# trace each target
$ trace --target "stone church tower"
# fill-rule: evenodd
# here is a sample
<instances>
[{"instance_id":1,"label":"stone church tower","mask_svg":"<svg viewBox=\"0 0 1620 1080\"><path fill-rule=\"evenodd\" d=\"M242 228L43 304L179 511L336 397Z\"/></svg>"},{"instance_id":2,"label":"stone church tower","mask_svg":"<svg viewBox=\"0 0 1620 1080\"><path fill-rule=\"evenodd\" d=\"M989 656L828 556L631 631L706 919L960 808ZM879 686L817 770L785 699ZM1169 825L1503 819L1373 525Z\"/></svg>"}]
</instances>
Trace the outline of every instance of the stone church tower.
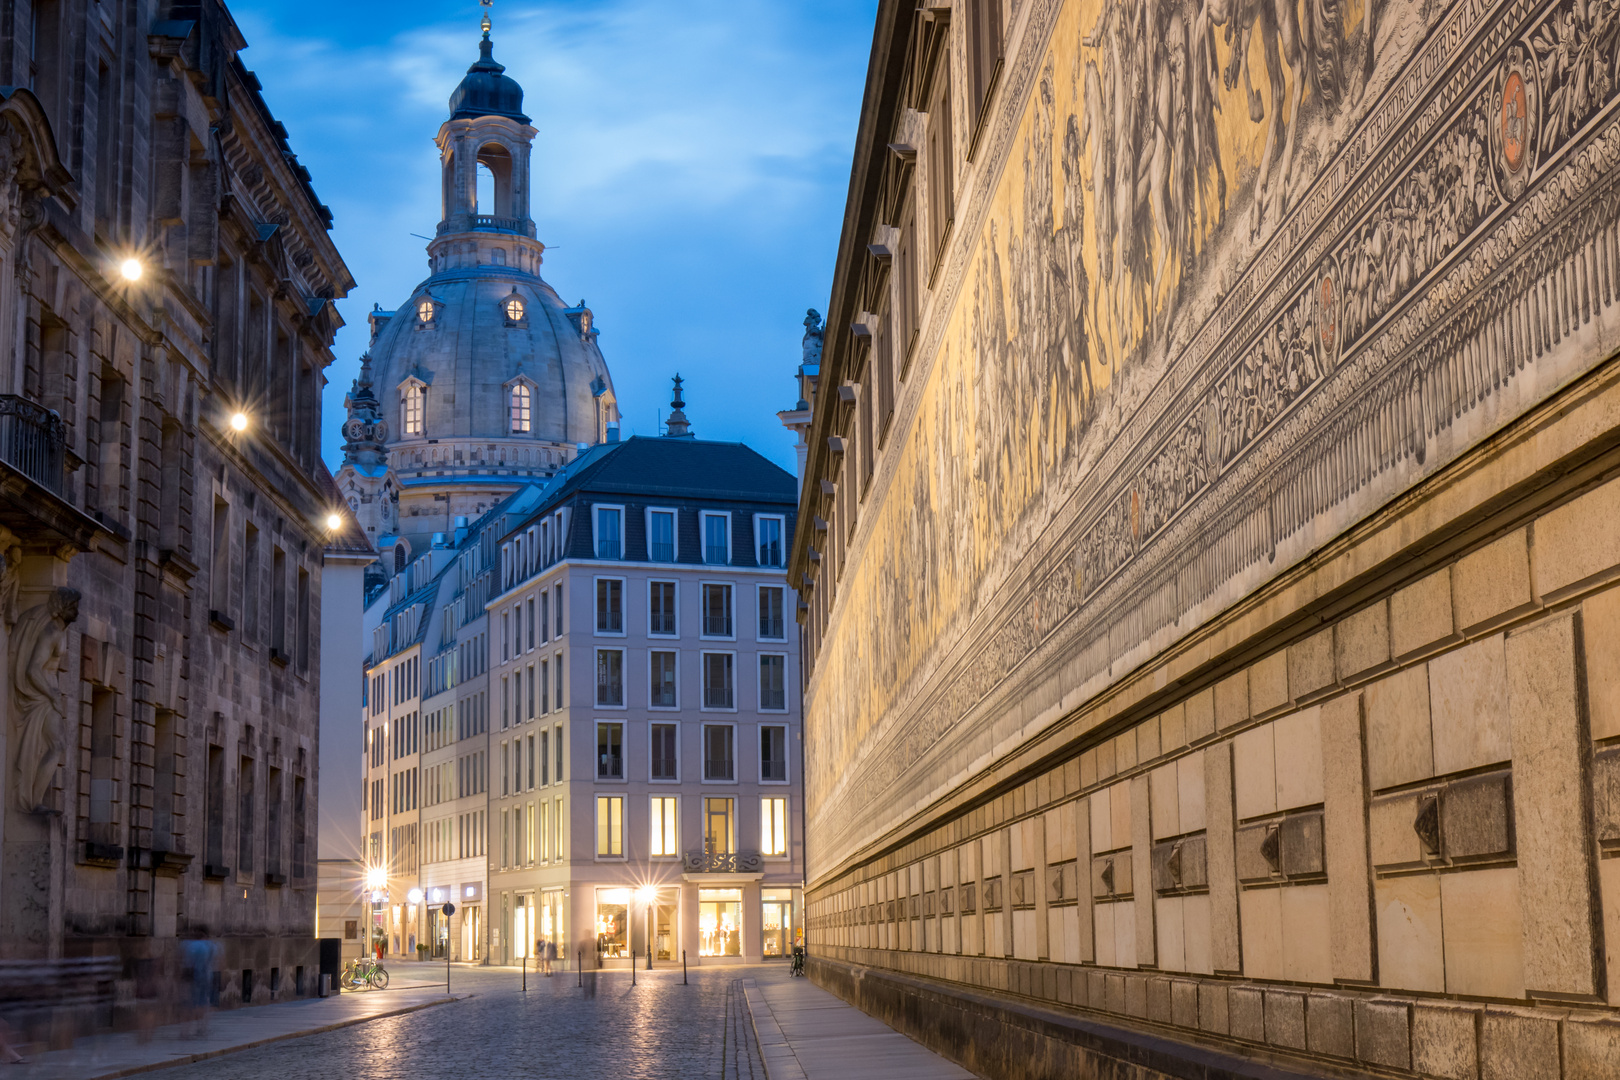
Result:
<instances>
[{"instance_id":1,"label":"stone church tower","mask_svg":"<svg viewBox=\"0 0 1620 1080\"><path fill-rule=\"evenodd\" d=\"M540 275L543 252L530 209L530 155L536 131L523 111L523 90L495 59L487 26L475 61L449 100L449 117L437 134L442 170L442 218L427 249L431 274L397 311L372 310L370 350L348 399L343 466L335 479L384 559L397 568L431 544L436 533L453 534L459 517L474 518L528 480L550 476L581 448L617 437L618 411L610 374L597 344L592 312L583 302L570 307Z\"/></svg>"}]
</instances>

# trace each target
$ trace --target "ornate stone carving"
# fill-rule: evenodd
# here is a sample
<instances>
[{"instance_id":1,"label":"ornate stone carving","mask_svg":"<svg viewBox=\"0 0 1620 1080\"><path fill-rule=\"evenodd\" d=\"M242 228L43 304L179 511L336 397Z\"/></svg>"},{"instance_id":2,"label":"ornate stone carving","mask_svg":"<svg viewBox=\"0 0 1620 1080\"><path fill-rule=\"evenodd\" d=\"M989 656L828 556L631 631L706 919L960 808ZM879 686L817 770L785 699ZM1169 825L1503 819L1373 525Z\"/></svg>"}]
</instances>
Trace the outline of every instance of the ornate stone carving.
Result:
<instances>
[{"instance_id":1,"label":"ornate stone carving","mask_svg":"<svg viewBox=\"0 0 1620 1080\"><path fill-rule=\"evenodd\" d=\"M49 791L65 745L63 698L59 680L65 652L67 628L77 619L80 594L76 589L58 588L44 602L23 612L12 631L10 655L14 712L12 735L16 749L13 776L15 805L27 813L49 813Z\"/></svg>"}]
</instances>

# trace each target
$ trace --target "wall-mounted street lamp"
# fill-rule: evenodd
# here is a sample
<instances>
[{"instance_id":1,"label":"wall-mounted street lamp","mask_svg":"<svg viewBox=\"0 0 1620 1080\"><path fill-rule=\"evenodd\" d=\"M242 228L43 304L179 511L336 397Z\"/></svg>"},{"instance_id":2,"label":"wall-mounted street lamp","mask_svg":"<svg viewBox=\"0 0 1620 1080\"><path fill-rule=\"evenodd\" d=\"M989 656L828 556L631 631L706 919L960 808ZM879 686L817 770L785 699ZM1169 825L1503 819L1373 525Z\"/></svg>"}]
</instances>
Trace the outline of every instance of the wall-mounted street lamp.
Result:
<instances>
[{"instance_id":1,"label":"wall-mounted street lamp","mask_svg":"<svg viewBox=\"0 0 1620 1080\"><path fill-rule=\"evenodd\" d=\"M119 274L125 281L134 282L140 280L144 272L143 264L137 258L129 257L121 261L119 265Z\"/></svg>"},{"instance_id":2,"label":"wall-mounted street lamp","mask_svg":"<svg viewBox=\"0 0 1620 1080\"><path fill-rule=\"evenodd\" d=\"M338 531L343 525L343 518L338 512L332 512L327 516L325 524L328 530L332 532Z\"/></svg>"},{"instance_id":3,"label":"wall-mounted street lamp","mask_svg":"<svg viewBox=\"0 0 1620 1080\"><path fill-rule=\"evenodd\" d=\"M237 410L230 418L229 422L232 429L238 432L244 432L249 425L249 417L243 412Z\"/></svg>"}]
</instances>

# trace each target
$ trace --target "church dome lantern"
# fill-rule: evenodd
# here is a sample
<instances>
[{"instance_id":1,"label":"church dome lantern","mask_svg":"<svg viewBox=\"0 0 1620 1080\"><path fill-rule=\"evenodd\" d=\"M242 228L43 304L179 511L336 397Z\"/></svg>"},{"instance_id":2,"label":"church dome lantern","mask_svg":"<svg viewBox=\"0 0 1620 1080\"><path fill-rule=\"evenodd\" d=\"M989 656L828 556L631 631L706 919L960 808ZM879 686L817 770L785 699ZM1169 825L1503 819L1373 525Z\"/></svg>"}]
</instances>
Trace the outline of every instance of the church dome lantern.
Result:
<instances>
[{"instance_id":1,"label":"church dome lantern","mask_svg":"<svg viewBox=\"0 0 1620 1080\"><path fill-rule=\"evenodd\" d=\"M527 125L531 119L522 112L523 90L517 82L504 74L505 67L493 59L493 45L487 30L480 44L480 58L470 68L449 99L450 119L474 119L486 116L503 116Z\"/></svg>"}]
</instances>

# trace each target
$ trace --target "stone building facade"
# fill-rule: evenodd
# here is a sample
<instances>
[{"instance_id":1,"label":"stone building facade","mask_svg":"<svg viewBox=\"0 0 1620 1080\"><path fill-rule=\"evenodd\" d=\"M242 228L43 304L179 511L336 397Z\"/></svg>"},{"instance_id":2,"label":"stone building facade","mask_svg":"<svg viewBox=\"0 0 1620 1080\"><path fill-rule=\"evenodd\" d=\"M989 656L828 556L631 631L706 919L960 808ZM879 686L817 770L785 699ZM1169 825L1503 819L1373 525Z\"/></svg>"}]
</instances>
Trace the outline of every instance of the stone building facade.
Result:
<instances>
[{"instance_id":1,"label":"stone building facade","mask_svg":"<svg viewBox=\"0 0 1620 1080\"><path fill-rule=\"evenodd\" d=\"M1620 369L1612 344L1620 282L1619 138L1612 59L1587 61L1579 40L1604 31L1592 9L1556 2L1236 10L1073 0L881 3L819 378L791 577L803 595L812 976L986 1076L1355 1075L1572 1078L1620 1072L1620 695Z\"/></svg>"},{"instance_id":2,"label":"stone building facade","mask_svg":"<svg viewBox=\"0 0 1620 1080\"><path fill-rule=\"evenodd\" d=\"M140 992L176 969L176 938L203 934L222 943L220 999L226 1005L313 993L320 574L333 502L319 455L321 389L339 319L332 305L353 283L328 234L330 219L238 53L247 44L220 3L11 4L0 21L1 150L5 212L0 215L0 320L6 328L0 391L0 471L4 476L4 756L0 851L0 951L17 958L116 955Z\"/></svg>"}]
</instances>

